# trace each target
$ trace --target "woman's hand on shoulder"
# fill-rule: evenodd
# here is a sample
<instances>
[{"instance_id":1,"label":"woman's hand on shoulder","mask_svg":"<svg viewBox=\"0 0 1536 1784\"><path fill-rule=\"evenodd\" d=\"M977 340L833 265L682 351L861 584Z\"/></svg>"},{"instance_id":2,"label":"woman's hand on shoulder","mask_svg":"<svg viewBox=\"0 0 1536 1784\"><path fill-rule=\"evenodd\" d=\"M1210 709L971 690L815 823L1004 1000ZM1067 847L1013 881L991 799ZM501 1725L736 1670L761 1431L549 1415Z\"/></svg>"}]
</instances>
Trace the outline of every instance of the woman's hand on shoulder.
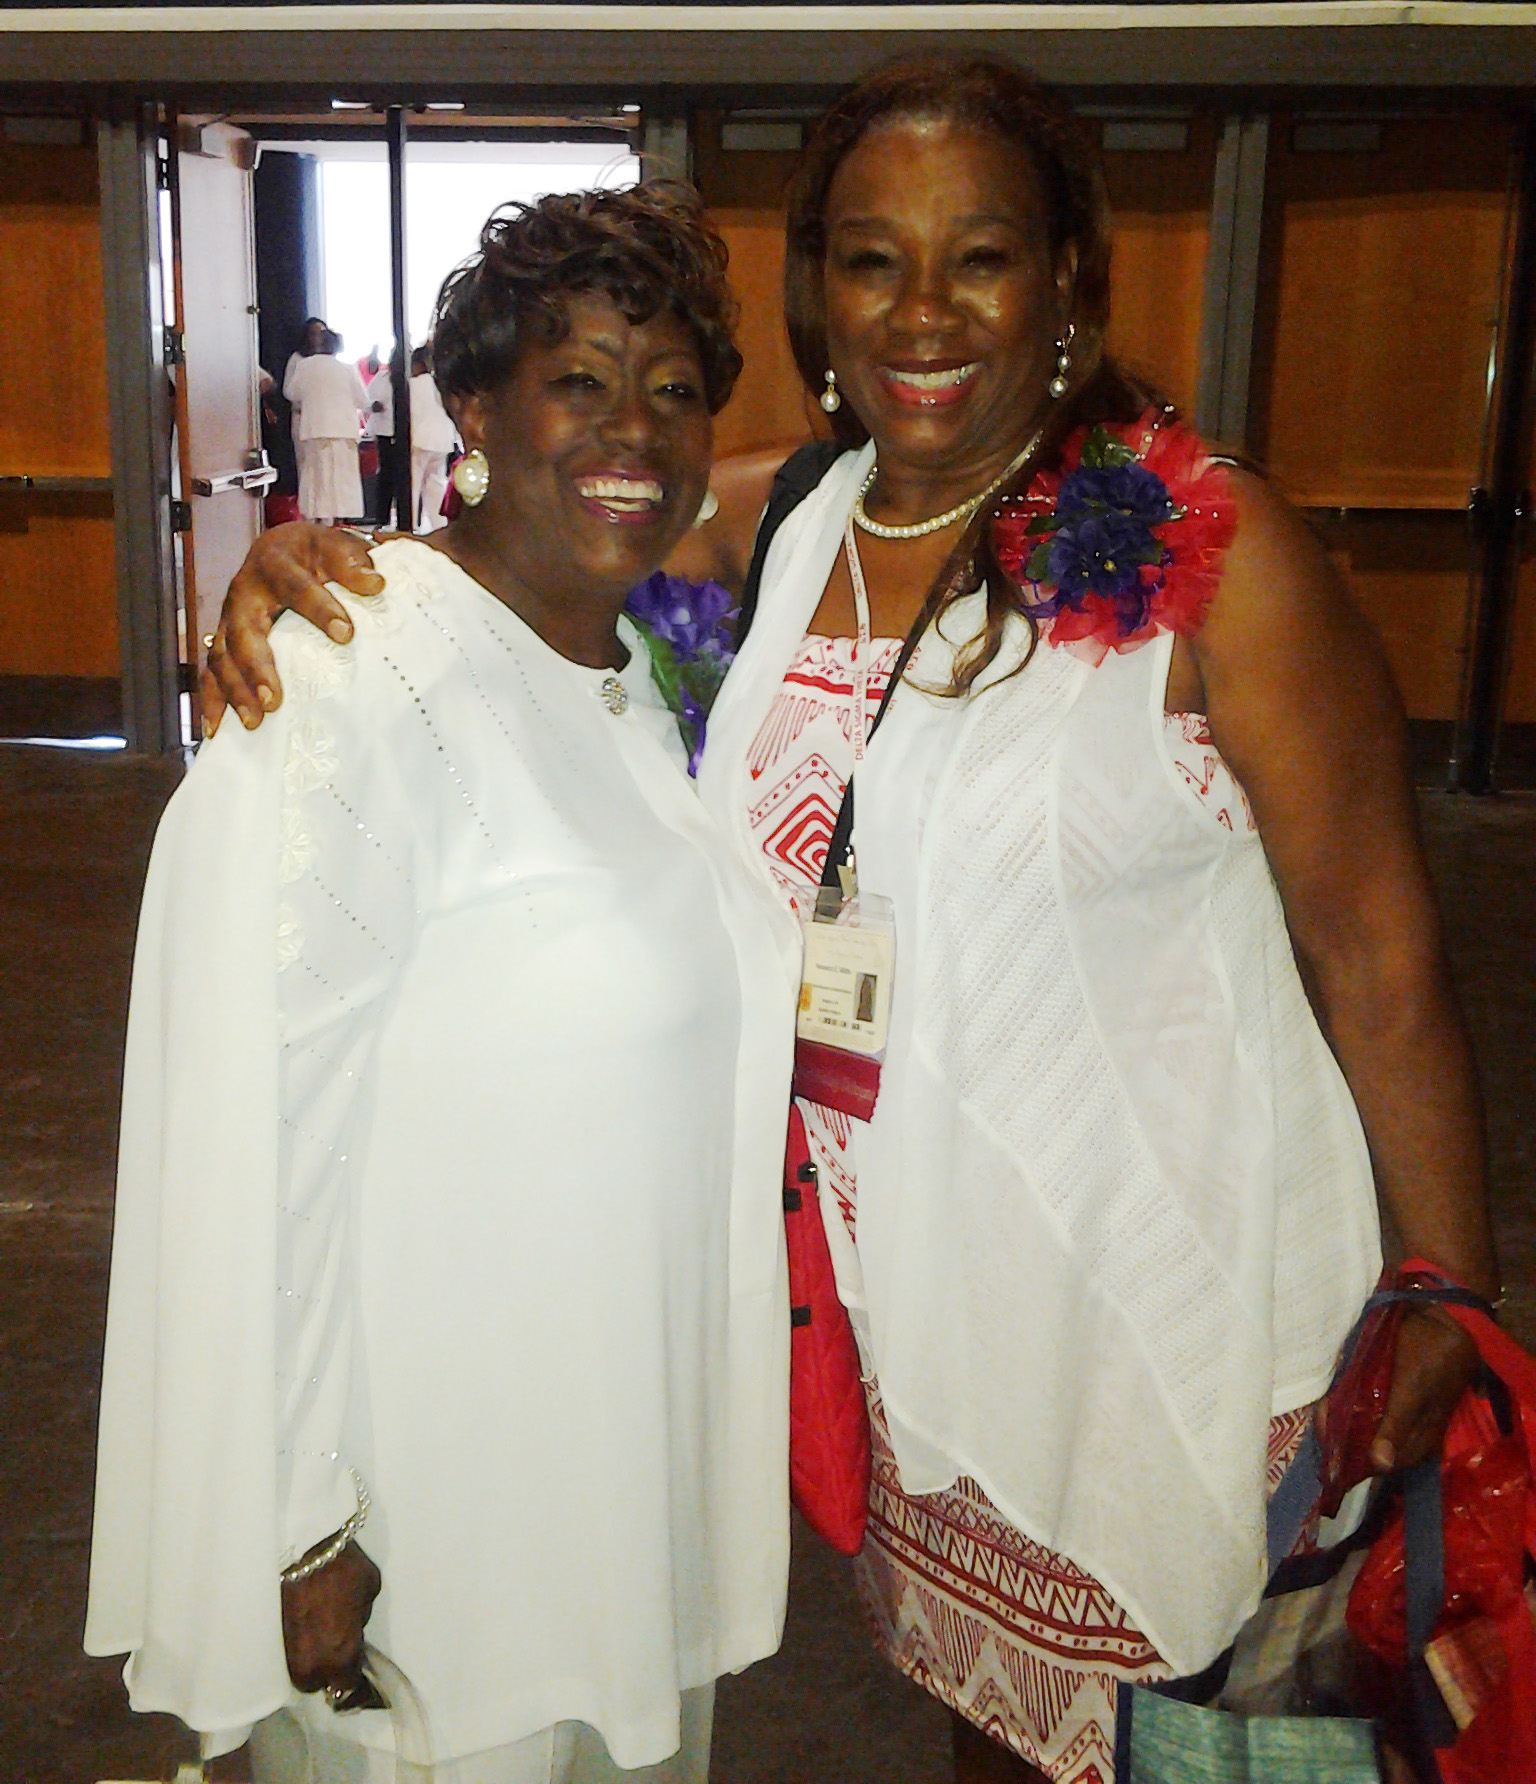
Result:
<instances>
[{"instance_id":1,"label":"woman's hand on shoulder","mask_svg":"<svg viewBox=\"0 0 1536 1784\"><path fill-rule=\"evenodd\" d=\"M368 542L352 532L302 520L275 527L259 536L230 584L200 684L204 734L213 735L227 706L233 708L246 728L258 727L265 712L279 705L283 694L267 636L281 611L292 610L339 642L349 641L353 628L345 610L324 585L333 580L360 597L379 593L384 583L370 561Z\"/></svg>"},{"instance_id":2,"label":"woman's hand on shoulder","mask_svg":"<svg viewBox=\"0 0 1536 1784\"><path fill-rule=\"evenodd\" d=\"M711 470L710 487L719 505L712 517L689 532L664 565L669 572L697 581L714 580L739 596L743 589L750 564L758 522L765 507L776 471L794 449L794 443L719 459Z\"/></svg>"}]
</instances>

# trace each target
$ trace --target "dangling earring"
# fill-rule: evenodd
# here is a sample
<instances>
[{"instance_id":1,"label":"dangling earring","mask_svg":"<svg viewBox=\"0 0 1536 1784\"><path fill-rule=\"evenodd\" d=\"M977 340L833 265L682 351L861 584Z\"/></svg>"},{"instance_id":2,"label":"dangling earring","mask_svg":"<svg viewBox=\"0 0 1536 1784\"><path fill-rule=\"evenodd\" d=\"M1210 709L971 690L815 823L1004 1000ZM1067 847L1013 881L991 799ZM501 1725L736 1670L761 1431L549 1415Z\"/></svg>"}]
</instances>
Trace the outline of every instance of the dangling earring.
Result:
<instances>
[{"instance_id":1,"label":"dangling earring","mask_svg":"<svg viewBox=\"0 0 1536 1784\"><path fill-rule=\"evenodd\" d=\"M698 529L712 519L719 509L718 498L712 488L707 488L700 507L692 524L694 529Z\"/></svg>"},{"instance_id":2,"label":"dangling earring","mask_svg":"<svg viewBox=\"0 0 1536 1784\"><path fill-rule=\"evenodd\" d=\"M474 507L483 501L490 487L491 475L488 458L481 448L473 448L457 461L451 474L451 482L466 506Z\"/></svg>"},{"instance_id":3,"label":"dangling earring","mask_svg":"<svg viewBox=\"0 0 1536 1784\"><path fill-rule=\"evenodd\" d=\"M1047 386L1051 397L1058 400L1064 398L1068 391L1068 375L1071 369L1072 362L1069 350L1075 335L1075 325L1068 321L1063 336L1057 339L1056 375Z\"/></svg>"},{"instance_id":4,"label":"dangling earring","mask_svg":"<svg viewBox=\"0 0 1536 1784\"><path fill-rule=\"evenodd\" d=\"M829 368L825 374L826 387L818 399L821 407L829 415L834 413L840 408L842 399L836 388L836 373Z\"/></svg>"}]
</instances>

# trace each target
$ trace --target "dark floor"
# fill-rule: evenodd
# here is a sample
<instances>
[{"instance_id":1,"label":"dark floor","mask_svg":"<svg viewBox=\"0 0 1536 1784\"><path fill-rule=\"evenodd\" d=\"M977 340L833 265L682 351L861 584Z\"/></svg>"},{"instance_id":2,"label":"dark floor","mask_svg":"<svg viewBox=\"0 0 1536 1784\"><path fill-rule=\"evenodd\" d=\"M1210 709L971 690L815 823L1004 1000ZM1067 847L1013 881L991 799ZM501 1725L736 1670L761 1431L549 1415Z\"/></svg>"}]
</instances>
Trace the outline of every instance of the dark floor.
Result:
<instances>
[{"instance_id":1,"label":"dark floor","mask_svg":"<svg viewBox=\"0 0 1536 1784\"><path fill-rule=\"evenodd\" d=\"M79 1649L86 1576L96 1380L104 1308L117 1080L134 911L153 824L173 779L160 765L0 747L0 1314L0 1504L0 1784L94 1784L94 1780L169 1778L187 1748L172 1723L128 1714L116 1662L87 1661ZM871 1657L842 1562L801 1533L797 1538L789 1631L781 1654L720 1687L714 1784L942 1784L949 1776L947 1721L932 1702ZM1536 1148L1531 1067L1536 1044L1536 797L1480 802L1426 796L1426 827L1448 914L1452 951L1488 1088L1498 1221L1516 1333L1536 1342Z\"/></svg>"}]
</instances>

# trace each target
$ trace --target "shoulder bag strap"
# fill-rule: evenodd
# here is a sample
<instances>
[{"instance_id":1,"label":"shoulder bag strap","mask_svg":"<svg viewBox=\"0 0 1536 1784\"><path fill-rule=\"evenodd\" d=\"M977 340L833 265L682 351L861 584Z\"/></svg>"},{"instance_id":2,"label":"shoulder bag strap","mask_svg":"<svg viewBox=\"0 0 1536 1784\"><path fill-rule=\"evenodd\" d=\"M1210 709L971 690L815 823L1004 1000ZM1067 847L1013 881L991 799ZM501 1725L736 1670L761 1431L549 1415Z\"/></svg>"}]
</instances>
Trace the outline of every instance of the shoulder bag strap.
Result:
<instances>
[{"instance_id":1,"label":"shoulder bag strap","mask_svg":"<svg viewBox=\"0 0 1536 1784\"><path fill-rule=\"evenodd\" d=\"M854 783L850 774L829 843L820 885L835 887L842 885L840 871L851 859L854 816ZM931 620L929 604L925 603L907 636L892 671L866 740L873 738L885 715L922 636Z\"/></svg>"},{"instance_id":2,"label":"shoulder bag strap","mask_svg":"<svg viewBox=\"0 0 1536 1784\"><path fill-rule=\"evenodd\" d=\"M766 506L758 527L737 622L736 648L739 652L755 618L764 566L773 537L790 514L820 483L846 448L833 441L812 441L794 451L777 470Z\"/></svg>"}]
</instances>

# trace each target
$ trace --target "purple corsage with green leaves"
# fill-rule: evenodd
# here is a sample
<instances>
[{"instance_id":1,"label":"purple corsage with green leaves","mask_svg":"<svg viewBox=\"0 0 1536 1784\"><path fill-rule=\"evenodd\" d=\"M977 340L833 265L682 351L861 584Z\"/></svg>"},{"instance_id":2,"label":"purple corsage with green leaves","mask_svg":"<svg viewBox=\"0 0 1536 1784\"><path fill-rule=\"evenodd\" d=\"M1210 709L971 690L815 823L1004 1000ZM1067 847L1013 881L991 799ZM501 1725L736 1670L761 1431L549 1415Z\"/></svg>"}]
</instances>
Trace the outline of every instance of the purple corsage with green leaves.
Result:
<instances>
[{"instance_id":1,"label":"purple corsage with green leaves","mask_svg":"<svg viewBox=\"0 0 1536 1784\"><path fill-rule=\"evenodd\" d=\"M653 678L666 704L677 716L680 731L689 753L688 772L696 776L705 740L707 716L734 656L734 629L738 608L731 593L713 579L699 583L658 570L633 590L627 598L625 612L642 632L651 657Z\"/></svg>"}]
</instances>

